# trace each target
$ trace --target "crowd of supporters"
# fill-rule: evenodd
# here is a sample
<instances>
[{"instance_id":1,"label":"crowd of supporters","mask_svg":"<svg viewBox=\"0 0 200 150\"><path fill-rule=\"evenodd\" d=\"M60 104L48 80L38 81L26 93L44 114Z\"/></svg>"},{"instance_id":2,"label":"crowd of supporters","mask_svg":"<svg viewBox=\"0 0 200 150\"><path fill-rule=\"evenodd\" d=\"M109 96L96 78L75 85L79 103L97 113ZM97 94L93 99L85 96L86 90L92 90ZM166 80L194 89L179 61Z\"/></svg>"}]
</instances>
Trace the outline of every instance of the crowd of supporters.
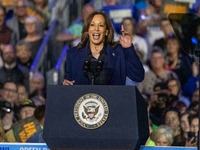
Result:
<instances>
[{"instance_id":1,"label":"crowd of supporters","mask_svg":"<svg viewBox=\"0 0 200 150\"><path fill-rule=\"evenodd\" d=\"M63 47L67 42L71 47L77 45L80 41L84 21L90 13L96 10L101 10L107 6L119 6L125 3L133 5L140 3L146 6L137 11L137 17L124 17L121 23L126 31L132 39L132 42L145 70L145 77L142 82L136 83L127 78L126 85L133 85L137 86L148 105L150 136L146 143L147 146L180 146L193 147L197 146L199 126L199 120L198 116L199 106L199 60L195 59L185 52L169 21L166 17L162 17L161 13L163 4L162 0L121 1L117 0L92 0L83 2L82 14L77 18L64 30L54 33L55 37L50 39L52 41L46 44L55 46L62 44L61 49L48 49L48 55L54 56L55 51L61 52ZM49 8L48 0L16 0L11 9L0 5L0 106L1 110L0 129L0 142L45 142L42 138L42 130L44 123L44 117L46 97L47 76L41 71L30 73L31 67L41 46L45 36L49 29L54 13ZM192 10L196 15L200 16L200 4ZM196 33L198 42L200 42L200 27L197 27ZM62 9L57 9L57 14L62 13ZM58 0L54 7L59 7L59 0ZM50 62L59 58L50 58ZM115 40L119 40L115 32ZM34 128L30 124L34 123Z\"/></svg>"}]
</instances>

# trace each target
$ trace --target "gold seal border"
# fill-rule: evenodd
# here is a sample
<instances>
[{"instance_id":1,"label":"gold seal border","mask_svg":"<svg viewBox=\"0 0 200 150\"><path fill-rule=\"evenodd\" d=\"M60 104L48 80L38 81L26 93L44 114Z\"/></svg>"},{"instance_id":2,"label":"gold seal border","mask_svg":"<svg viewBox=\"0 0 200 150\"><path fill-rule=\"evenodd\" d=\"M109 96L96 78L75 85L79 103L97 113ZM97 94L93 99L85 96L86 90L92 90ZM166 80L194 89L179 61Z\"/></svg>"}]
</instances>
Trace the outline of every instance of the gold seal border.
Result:
<instances>
[{"instance_id":1,"label":"gold seal border","mask_svg":"<svg viewBox=\"0 0 200 150\"><path fill-rule=\"evenodd\" d=\"M89 129L96 129L102 126L107 120L109 113L109 108L107 103L103 97L97 94L93 93L89 93L87 94L86 94L80 97L77 101L74 106L74 112L73 110L74 114L74 117L78 124L84 128ZM105 121L100 125L96 127L92 128L89 128L84 126L76 119L75 112L76 109L75 109L77 105L78 102L86 96L88 95L94 95L98 96L104 101L105 105L99 100L97 98L96 100L100 102L104 106L106 105L108 109L107 112L107 116L105 117ZM86 100L88 99L86 99L82 100L83 101L78 105L78 109L77 112L78 114L79 107L82 102ZM93 125L95 125L99 123L100 121L101 123L101 121L104 117L97 123ZM105 107L104 108L104 113L105 111ZM79 113L78 116L80 119ZM87 125L89 125L88 123Z\"/></svg>"}]
</instances>

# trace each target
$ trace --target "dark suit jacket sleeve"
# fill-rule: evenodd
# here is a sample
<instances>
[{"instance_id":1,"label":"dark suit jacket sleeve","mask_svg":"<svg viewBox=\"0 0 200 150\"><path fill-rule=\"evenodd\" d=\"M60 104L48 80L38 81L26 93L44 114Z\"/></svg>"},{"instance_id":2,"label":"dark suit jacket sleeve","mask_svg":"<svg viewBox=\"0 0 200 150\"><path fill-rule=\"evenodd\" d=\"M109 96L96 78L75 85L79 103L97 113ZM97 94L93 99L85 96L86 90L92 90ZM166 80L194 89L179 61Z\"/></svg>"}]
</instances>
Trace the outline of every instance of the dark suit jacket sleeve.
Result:
<instances>
[{"instance_id":1,"label":"dark suit jacket sleeve","mask_svg":"<svg viewBox=\"0 0 200 150\"><path fill-rule=\"evenodd\" d=\"M127 76L132 80L137 82L141 82L144 78L144 69L142 64L138 56L135 51L133 44L131 47L127 48L123 48L122 47L125 58L126 68L126 76Z\"/></svg>"}]
</instances>

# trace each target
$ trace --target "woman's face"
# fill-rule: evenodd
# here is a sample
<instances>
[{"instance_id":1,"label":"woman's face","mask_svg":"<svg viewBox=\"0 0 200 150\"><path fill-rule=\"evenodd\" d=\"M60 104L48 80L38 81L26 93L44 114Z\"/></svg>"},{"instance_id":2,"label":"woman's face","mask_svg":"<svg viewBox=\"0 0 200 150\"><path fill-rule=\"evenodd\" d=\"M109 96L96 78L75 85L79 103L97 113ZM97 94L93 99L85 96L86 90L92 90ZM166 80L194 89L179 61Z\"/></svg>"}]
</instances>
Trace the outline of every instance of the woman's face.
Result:
<instances>
[{"instance_id":1,"label":"woman's face","mask_svg":"<svg viewBox=\"0 0 200 150\"><path fill-rule=\"evenodd\" d=\"M124 20L123 25L125 31L131 36L133 35L134 28L132 23L129 19L125 19L127 20Z\"/></svg>"},{"instance_id":2,"label":"woman's face","mask_svg":"<svg viewBox=\"0 0 200 150\"><path fill-rule=\"evenodd\" d=\"M180 123L179 118L177 112L173 111L169 111L166 113L165 120L165 124L171 128L173 130L177 129L179 127Z\"/></svg>"},{"instance_id":3,"label":"woman's face","mask_svg":"<svg viewBox=\"0 0 200 150\"><path fill-rule=\"evenodd\" d=\"M163 68L164 64L164 58L162 53L155 52L154 54L153 52L150 62L153 69L159 69Z\"/></svg>"},{"instance_id":4,"label":"woman's face","mask_svg":"<svg viewBox=\"0 0 200 150\"><path fill-rule=\"evenodd\" d=\"M179 92L179 88L177 82L174 80L170 81L168 83L168 88L172 95L173 95L177 96Z\"/></svg>"},{"instance_id":5,"label":"woman's face","mask_svg":"<svg viewBox=\"0 0 200 150\"><path fill-rule=\"evenodd\" d=\"M89 37L90 41L90 46L91 44L94 45L99 46L104 44L105 38L105 37L108 33L108 30L106 30L106 25L104 17L101 15L95 15L92 20L89 27L88 32Z\"/></svg>"},{"instance_id":6,"label":"woman's face","mask_svg":"<svg viewBox=\"0 0 200 150\"><path fill-rule=\"evenodd\" d=\"M194 118L191 122L190 129L191 132L195 132L197 137L198 134L199 128L199 119L198 118Z\"/></svg>"},{"instance_id":7,"label":"woman's face","mask_svg":"<svg viewBox=\"0 0 200 150\"><path fill-rule=\"evenodd\" d=\"M171 146L169 141L168 140L166 136L162 135L157 139L155 141L155 145L158 146Z\"/></svg>"},{"instance_id":8,"label":"woman's face","mask_svg":"<svg viewBox=\"0 0 200 150\"><path fill-rule=\"evenodd\" d=\"M31 34L36 33L37 27L35 22L26 22L25 25L25 27L27 34Z\"/></svg>"},{"instance_id":9,"label":"woman's face","mask_svg":"<svg viewBox=\"0 0 200 150\"><path fill-rule=\"evenodd\" d=\"M189 132L190 130L189 122L188 119L188 115L190 114L186 114L182 116L180 120L181 122L181 127L184 132Z\"/></svg>"},{"instance_id":10,"label":"woman's face","mask_svg":"<svg viewBox=\"0 0 200 150\"><path fill-rule=\"evenodd\" d=\"M174 39L169 39L171 40L168 40L166 47L167 48L167 52L170 54L178 53L179 47L178 41Z\"/></svg>"}]
</instances>

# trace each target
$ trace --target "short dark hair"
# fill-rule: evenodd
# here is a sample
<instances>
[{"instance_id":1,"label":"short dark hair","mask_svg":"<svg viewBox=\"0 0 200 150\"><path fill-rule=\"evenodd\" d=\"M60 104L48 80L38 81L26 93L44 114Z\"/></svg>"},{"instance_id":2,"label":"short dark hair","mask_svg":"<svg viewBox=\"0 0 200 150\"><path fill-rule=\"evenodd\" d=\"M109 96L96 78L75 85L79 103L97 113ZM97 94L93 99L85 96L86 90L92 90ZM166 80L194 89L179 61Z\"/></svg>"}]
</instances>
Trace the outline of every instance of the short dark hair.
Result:
<instances>
[{"instance_id":1,"label":"short dark hair","mask_svg":"<svg viewBox=\"0 0 200 150\"><path fill-rule=\"evenodd\" d=\"M198 114L193 114L189 115L188 119L189 121L190 126L191 124L194 118L195 120L196 118L199 119L199 118Z\"/></svg>"},{"instance_id":2,"label":"short dark hair","mask_svg":"<svg viewBox=\"0 0 200 150\"><path fill-rule=\"evenodd\" d=\"M45 105L40 105L42 106L39 106L35 109L34 116L38 121L40 121L44 118L45 114Z\"/></svg>"}]
</instances>

